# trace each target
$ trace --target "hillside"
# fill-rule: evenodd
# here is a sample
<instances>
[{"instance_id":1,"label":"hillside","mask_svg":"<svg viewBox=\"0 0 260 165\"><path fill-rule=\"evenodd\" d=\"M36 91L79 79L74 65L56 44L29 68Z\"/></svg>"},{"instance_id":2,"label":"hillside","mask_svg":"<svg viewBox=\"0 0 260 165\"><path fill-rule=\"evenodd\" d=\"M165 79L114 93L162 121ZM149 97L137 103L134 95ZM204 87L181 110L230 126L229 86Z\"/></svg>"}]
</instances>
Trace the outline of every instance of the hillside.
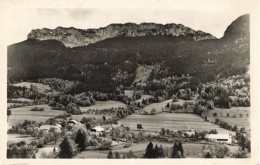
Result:
<instances>
[{"instance_id":1,"label":"hillside","mask_svg":"<svg viewBox=\"0 0 260 165\"><path fill-rule=\"evenodd\" d=\"M145 65L153 65L158 64L161 69L167 69L167 75L163 76L188 74L192 76L196 82L212 81L220 77L227 77L233 75L246 73L249 62L249 15L244 15L235 20L226 30L224 36L220 39L203 40L199 41L195 40L193 35L181 35L177 36L169 35L162 35L155 33L138 36L117 35L120 30L113 33L113 27L110 31L111 35L116 33L115 37L102 40L98 42L79 47L69 48L64 42L54 38L38 38L29 33L28 40L8 46L8 80L11 81L29 80L54 77L71 80L78 80L82 82L80 87L84 90L92 89L99 90L103 88L112 88L110 90L114 90L118 84L128 85L133 82L138 64ZM124 82L120 81L115 82L112 78L118 75L118 71L129 75L125 75ZM38 35L46 34L39 31ZM120 28L123 25L119 25L113 25ZM153 27L157 27L156 23ZM57 32L57 36L61 36Z\"/></svg>"}]
</instances>

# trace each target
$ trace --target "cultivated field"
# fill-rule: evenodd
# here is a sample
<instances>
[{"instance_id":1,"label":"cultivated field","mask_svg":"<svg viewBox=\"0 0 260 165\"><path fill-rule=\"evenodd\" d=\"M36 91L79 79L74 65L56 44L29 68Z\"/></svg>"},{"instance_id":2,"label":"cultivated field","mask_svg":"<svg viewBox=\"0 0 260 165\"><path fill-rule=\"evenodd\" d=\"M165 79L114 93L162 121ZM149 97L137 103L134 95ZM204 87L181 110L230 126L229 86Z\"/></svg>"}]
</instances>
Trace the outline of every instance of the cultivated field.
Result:
<instances>
[{"instance_id":1,"label":"cultivated field","mask_svg":"<svg viewBox=\"0 0 260 165\"><path fill-rule=\"evenodd\" d=\"M159 113L155 115L140 115L134 114L126 117L126 118L119 120L119 124L130 127L131 130L137 130L137 125L138 123L142 124L144 131L155 133L159 133L161 129L162 128L163 128L175 131L182 130L203 130L207 131L210 130L215 129L220 133L226 133L231 131L229 131L219 127L218 125L213 124L209 122L205 122L202 118L197 115L193 114L189 114L183 113L184 114L176 113L168 113L162 112L164 113Z\"/></svg>"},{"instance_id":2,"label":"cultivated field","mask_svg":"<svg viewBox=\"0 0 260 165\"><path fill-rule=\"evenodd\" d=\"M80 109L84 112L88 111L90 109L96 109L100 110L104 109L117 108L121 107L125 108L127 107L126 104L123 103L119 101L114 101L111 100L107 101L97 101L94 103L96 104L88 107L80 107Z\"/></svg>"},{"instance_id":3,"label":"cultivated field","mask_svg":"<svg viewBox=\"0 0 260 165\"><path fill-rule=\"evenodd\" d=\"M28 106L11 109L12 114L8 117L8 125L9 127L13 125L23 123L25 119L26 120L33 120L39 122L44 122L48 119L55 116L62 114L64 114L65 111L59 110L52 110L50 106L46 104L44 104L42 105ZM29 111L34 107L44 108L44 111Z\"/></svg>"},{"instance_id":4,"label":"cultivated field","mask_svg":"<svg viewBox=\"0 0 260 165\"><path fill-rule=\"evenodd\" d=\"M225 109L215 108L214 110L210 110L208 113L208 118L209 120L214 122L215 120L215 118L218 118L226 122L232 126L238 125L237 126L238 128L245 127L245 128L248 132L250 129L250 107L232 107L229 109ZM214 113L217 113L217 117L214 117L213 116ZM229 117L227 117L227 115L229 112ZM242 114L242 117L240 117L240 114ZM247 116L248 113L248 118Z\"/></svg>"}]
</instances>

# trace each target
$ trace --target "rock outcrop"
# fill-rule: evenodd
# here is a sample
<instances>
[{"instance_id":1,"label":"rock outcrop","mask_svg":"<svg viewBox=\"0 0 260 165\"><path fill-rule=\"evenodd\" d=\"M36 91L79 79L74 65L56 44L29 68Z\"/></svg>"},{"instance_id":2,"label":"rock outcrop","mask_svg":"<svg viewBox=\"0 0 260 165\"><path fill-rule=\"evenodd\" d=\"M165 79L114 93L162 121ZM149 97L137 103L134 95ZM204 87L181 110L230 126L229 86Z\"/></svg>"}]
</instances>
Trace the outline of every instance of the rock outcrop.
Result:
<instances>
[{"instance_id":1,"label":"rock outcrop","mask_svg":"<svg viewBox=\"0 0 260 165\"><path fill-rule=\"evenodd\" d=\"M106 27L97 29L88 29L84 30L82 29L58 27L54 29L47 29L47 28L32 30L28 35L28 39L47 40L57 40L63 43L67 47L72 47L85 46L89 44L94 43L110 38L118 37L122 36L129 37L135 37L152 35L156 36L157 35L165 35L177 37L178 36L187 36L191 37L196 41L204 40L209 39L216 39L211 34L200 31L196 31L188 27L186 27L180 24L166 24L166 25L151 23L133 24L135 23L128 23L124 24L111 24Z\"/></svg>"}]
</instances>

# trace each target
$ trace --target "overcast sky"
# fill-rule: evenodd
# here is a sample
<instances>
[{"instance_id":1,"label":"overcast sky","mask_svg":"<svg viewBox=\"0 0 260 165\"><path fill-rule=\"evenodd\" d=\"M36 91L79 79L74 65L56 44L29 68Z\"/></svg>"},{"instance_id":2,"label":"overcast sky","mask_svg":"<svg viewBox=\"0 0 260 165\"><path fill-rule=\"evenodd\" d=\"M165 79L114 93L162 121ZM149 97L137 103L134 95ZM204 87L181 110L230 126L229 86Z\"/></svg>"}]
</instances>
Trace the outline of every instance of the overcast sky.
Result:
<instances>
[{"instance_id":1,"label":"overcast sky","mask_svg":"<svg viewBox=\"0 0 260 165\"><path fill-rule=\"evenodd\" d=\"M5 18L10 18L4 21L8 30L4 34L6 37L4 41L6 46L7 45L20 42L26 39L27 35L32 29L43 28L56 28L57 26L68 27L73 27L83 29L104 27L112 23L124 23L131 22L135 23L150 22L166 24L169 23L173 23L182 24L196 30L201 30L210 33L218 38L222 37L225 30L229 24L241 15L249 13L248 9L238 8L232 9L232 7L221 8L221 6L214 10L205 8L205 10L188 8L168 9L143 9L137 8L138 9L129 8L21 8L9 9L5 14Z\"/></svg>"}]
</instances>

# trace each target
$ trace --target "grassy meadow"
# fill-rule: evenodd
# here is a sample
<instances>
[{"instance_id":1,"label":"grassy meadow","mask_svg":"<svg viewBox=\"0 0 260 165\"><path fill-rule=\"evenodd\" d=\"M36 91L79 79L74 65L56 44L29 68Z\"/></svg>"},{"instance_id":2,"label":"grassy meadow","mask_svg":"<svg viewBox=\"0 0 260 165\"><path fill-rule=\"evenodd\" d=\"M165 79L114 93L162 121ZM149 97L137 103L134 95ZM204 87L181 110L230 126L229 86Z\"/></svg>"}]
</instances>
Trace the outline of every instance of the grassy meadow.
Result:
<instances>
[{"instance_id":1,"label":"grassy meadow","mask_svg":"<svg viewBox=\"0 0 260 165\"><path fill-rule=\"evenodd\" d=\"M55 116L59 115L64 114L65 111L57 110L52 110L50 106L46 104L44 104L42 105L27 106L23 107L15 108L11 109L12 114L8 117L8 125L9 127L16 124L20 124L24 122L24 120L33 120L39 122L44 122L48 119ZM30 111L33 107L44 108L44 111Z\"/></svg>"},{"instance_id":2,"label":"grassy meadow","mask_svg":"<svg viewBox=\"0 0 260 165\"><path fill-rule=\"evenodd\" d=\"M239 129L243 127L248 131L250 130L250 107L232 107L229 109L224 109L216 108L213 110L209 110L208 114L208 118L209 120L214 122L216 118L218 118L224 121L233 126L237 125L237 126ZM217 113L217 117L213 117L214 112L215 113ZM240 113L243 116L241 117L240 118ZM229 114L229 116L226 115ZM247 116L248 113L248 118Z\"/></svg>"},{"instance_id":3,"label":"grassy meadow","mask_svg":"<svg viewBox=\"0 0 260 165\"><path fill-rule=\"evenodd\" d=\"M107 101L97 101L94 103L96 104L88 107L80 107L83 113L84 112L85 112L89 110L90 109L96 109L100 110L105 109L115 108L119 108L120 107L125 108L127 107L126 104L123 103L119 101L114 101L111 100Z\"/></svg>"},{"instance_id":4,"label":"grassy meadow","mask_svg":"<svg viewBox=\"0 0 260 165\"><path fill-rule=\"evenodd\" d=\"M138 123L142 124L143 129L147 132L158 133L160 132L161 128L165 128L173 131L184 130L204 130L206 131L210 130L215 129L220 133L226 133L231 131L229 131L219 127L218 125L213 124L209 122L205 122L202 118L197 115L193 114L167 113L162 112L164 113L160 113L153 115L141 115L135 114L128 116L125 118L118 121L119 124L124 124L122 125L127 126L132 130L137 130L137 125Z\"/></svg>"}]
</instances>

